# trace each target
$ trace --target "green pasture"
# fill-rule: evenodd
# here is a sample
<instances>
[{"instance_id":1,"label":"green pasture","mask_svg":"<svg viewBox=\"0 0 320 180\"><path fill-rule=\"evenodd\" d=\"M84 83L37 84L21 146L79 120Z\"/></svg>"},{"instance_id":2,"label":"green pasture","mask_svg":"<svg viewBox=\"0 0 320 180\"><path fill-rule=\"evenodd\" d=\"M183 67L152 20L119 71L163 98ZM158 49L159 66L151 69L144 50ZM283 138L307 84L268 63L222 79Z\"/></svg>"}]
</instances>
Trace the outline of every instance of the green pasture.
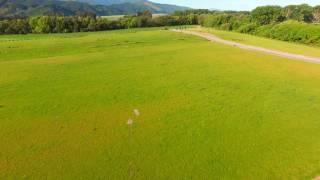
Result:
<instances>
[{"instance_id":1,"label":"green pasture","mask_svg":"<svg viewBox=\"0 0 320 180\"><path fill-rule=\"evenodd\" d=\"M102 16L100 17L106 18L110 20L117 20L125 16L126 15L112 15L108 16ZM156 13L152 15L154 17L158 17L167 15L168 14L160 13Z\"/></svg>"},{"instance_id":2,"label":"green pasture","mask_svg":"<svg viewBox=\"0 0 320 180\"><path fill-rule=\"evenodd\" d=\"M291 60L261 53L248 51L210 42L194 36L153 28L86 33L0 36L0 179L197 179L312 179L320 175L320 65ZM295 47L303 49L306 54L317 54L316 49L304 46L263 39L252 40L251 36L236 36L243 41L268 42L268 46L283 48Z\"/></svg>"},{"instance_id":3,"label":"green pasture","mask_svg":"<svg viewBox=\"0 0 320 180\"><path fill-rule=\"evenodd\" d=\"M102 16L100 17L106 18L110 20L117 20L125 16L126 15L112 15L108 16Z\"/></svg>"}]
</instances>

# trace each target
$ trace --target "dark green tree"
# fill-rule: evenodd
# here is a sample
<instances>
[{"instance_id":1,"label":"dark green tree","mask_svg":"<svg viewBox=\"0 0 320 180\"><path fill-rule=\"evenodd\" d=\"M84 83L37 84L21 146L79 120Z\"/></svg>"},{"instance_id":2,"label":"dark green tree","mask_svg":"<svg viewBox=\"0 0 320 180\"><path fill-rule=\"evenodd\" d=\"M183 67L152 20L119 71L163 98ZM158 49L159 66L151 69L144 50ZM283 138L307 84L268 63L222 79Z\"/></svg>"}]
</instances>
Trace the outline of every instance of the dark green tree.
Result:
<instances>
[{"instance_id":1,"label":"dark green tree","mask_svg":"<svg viewBox=\"0 0 320 180\"><path fill-rule=\"evenodd\" d=\"M303 22L302 21L310 23L311 22L314 20L313 12L313 8L310 6L306 4L302 4L300 5L291 5L287 6L283 9L282 13L284 17L289 20L289 19Z\"/></svg>"},{"instance_id":2,"label":"dark green tree","mask_svg":"<svg viewBox=\"0 0 320 180\"><path fill-rule=\"evenodd\" d=\"M282 14L281 15L282 8L279 6L261 6L263 7L258 7L251 12L251 15L252 21L257 23L261 25L264 25L271 24L271 23L283 21Z\"/></svg>"}]
</instances>

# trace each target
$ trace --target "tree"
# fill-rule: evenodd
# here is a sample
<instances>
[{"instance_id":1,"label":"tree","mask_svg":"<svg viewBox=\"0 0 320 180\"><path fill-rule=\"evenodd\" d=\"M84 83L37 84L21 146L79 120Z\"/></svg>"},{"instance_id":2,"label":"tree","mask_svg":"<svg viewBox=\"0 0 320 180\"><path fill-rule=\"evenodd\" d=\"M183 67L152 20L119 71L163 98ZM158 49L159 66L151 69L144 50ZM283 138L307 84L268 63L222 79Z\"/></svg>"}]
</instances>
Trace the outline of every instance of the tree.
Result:
<instances>
[{"instance_id":1,"label":"tree","mask_svg":"<svg viewBox=\"0 0 320 180\"><path fill-rule=\"evenodd\" d=\"M0 34L5 34L6 33L6 29L9 27L9 23L8 20L3 20L1 21L0 22Z\"/></svg>"},{"instance_id":2,"label":"tree","mask_svg":"<svg viewBox=\"0 0 320 180\"><path fill-rule=\"evenodd\" d=\"M175 16L165 15L167 16L159 16L154 18L153 21L155 26L168 26L179 25L178 18Z\"/></svg>"},{"instance_id":3,"label":"tree","mask_svg":"<svg viewBox=\"0 0 320 180\"><path fill-rule=\"evenodd\" d=\"M141 16L149 18L152 18L152 13L151 12L147 10L148 11L139 12L138 11L137 16Z\"/></svg>"},{"instance_id":4,"label":"tree","mask_svg":"<svg viewBox=\"0 0 320 180\"><path fill-rule=\"evenodd\" d=\"M252 21L257 23L261 25L265 25L270 24L274 22L279 22L283 20L283 19L281 15L282 8L279 6L261 6L263 7L258 7L251 12L251 15Z\"/></svg>"},{"instance_id":5,"label":"tree","mask_svg":"<svg viewBox=\"0 0 320 180\"><path fill-rule=\"evenodd\" d=\"M92 18L91 17L88 25L88 31L95 31L96 29L96 19Z\"/></svg>"},{"instance_id":6,"label":"tree","mask_svg":"<svg viewBox=\"0 0 320 180\"><path fill-rule=\"evenodd\" d=\"M48 16L37 16L35 17L30 17L29 20L29 24L32 32L35 33L48 33L53 32L52 27L56 26L53 23L53 19L49 19L51 18Z\"/></svg>"},{"instance_id":7,"label":"tree","mask_svg":"<svg viewBox=\"0 0 320 180\"><path fill-rule=\"evenodd\" d=\"M320 5L313 8L313 13L314 21L320 23Z\"/></svg>"},{"instance_id":8,"label":"tree","mask_svg":"<svg viewBox=\"0 0 320 180\"><path fill-rule=\"evenodd\" d=\"M14 28L13 28L15 31L15 33L20 34L26 34L30 32L30 28L28 23L27 20L23 19L18 19L14 21Z\"/></svg>"},{"instance_id":9,"label":"tree","mask_svg":"<svg viewBox=\"0 0 320 180\"><path fill-rule=\"evenodd\" d=\"M287 20L288 19L294 20L307 22L309 23L313 21L314 19L313 12L313 8L310 6L306 4L302 4L300 5L290 5L285 7L282 12L283 16L285 16Z\"/></svg>"},{"instance_id":10,"label":"tree","mask_svg":"<svg viewBox=\"0 0 320 180\"><path fill-rule=\"evenodd\" d=\"M149 11L145 11L143 12L138 12L137 15L136 19L137 27L147 27L152 26L152 13Z\"/></svg>"}]
</instances>

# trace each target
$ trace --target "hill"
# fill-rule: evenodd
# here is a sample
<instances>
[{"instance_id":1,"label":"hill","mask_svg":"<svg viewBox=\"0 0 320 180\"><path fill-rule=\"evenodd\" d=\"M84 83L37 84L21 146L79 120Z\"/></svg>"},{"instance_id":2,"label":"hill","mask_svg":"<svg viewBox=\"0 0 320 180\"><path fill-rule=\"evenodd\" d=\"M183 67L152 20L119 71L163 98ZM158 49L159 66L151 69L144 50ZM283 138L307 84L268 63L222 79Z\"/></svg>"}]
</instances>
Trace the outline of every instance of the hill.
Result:
<instances>
[{"instance_id":1,"label":"hill","mask_svg":"<svg viewBox=\"0 0 320 180\"><path fill-rule=\"evenodd\" d=\"M80 2L96 5L109 5L118 4L129 3L133 3L146 2L146 0L64 0L62 1L66 1Z\"/></svg>"},{"instance_id":2,"label":"hill","mask_svg":"<svg viewBox=\"0 0 320 180\"><path fill-rule=\"evenodd\" d=\"M75 1L68 1L46 0L0 0L0 17L21 16L47 15L57 14L64 15L74 15L85 12L89 12L94 13L101 16L123 14L131 14L135 13L139 11L143 11L148 10L154 13L169 13L178 10L184 10L189 8L172 5L154 3L149 1L134 1L136 0L130 2L125 0L120 3L116 3L110 4L114 1L106 1L101 5L102 1L96 0L95 3L87 4L84 0L80 0L83 2Z\"/></svg>"}]
</instances>

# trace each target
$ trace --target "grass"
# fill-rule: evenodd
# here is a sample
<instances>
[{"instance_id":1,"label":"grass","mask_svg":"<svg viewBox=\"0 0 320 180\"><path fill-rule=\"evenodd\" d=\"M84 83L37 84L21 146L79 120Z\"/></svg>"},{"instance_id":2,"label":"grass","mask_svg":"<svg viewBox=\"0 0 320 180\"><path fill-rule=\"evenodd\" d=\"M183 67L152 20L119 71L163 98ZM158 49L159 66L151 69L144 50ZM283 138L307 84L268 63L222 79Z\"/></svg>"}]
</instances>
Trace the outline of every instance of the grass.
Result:
<instances>
[{"instance_id":1,"label":"grass","mask_svg":"<svg viewBox=\"0 0 320 180\"><path fill-rule=\"evenodd\" d=\"M126 15L112 15L108 16L102 16L100 17L106 18L110 20L117 20L125 16Z\"/></svg>"},{"instance_id":2,"label":"grass","mask_svg":"<svg viewBox=\"0 0 320 180\"><path fill-rule=\"evenodd\" d=\"M215 35L224 39L233 41L245 44L258 46L287 52L299 54L310 56L320 57L320 47L303 45L298 43L285 42L283 41L270 39L256 36L252 35L234 32L218 30L211 28L206 28L200 27L202 28L193 28L193 30L207 32L215 34Z\"/></svg>"},{"instance_id":3,"label":"grass","mask_svg":"<svg viewBox=\"0 0 320 180\"><path fill-rule=\"evenodd\" d=\"M110 20L117 20L125 16L126 15L112 15L108 16L102 16L100 17L106 18ZM168 14L161 13L157 13L152 15L154 18L157 17L164 16Z\"/></svg>"},{"instance_id":4,"label":"grass","mask_svg":"<svg viewBox=\"0 0 320 180\"><path fill-rule=\"evenodd\" d=\"M0 179L312 179L320 174L320 123L319 119L320 105L320 65L291 60L213 43L191 36L158 29L139 29L104 32L64 34L12 36L0 36ZM133 125L128 128L127 121L133 118ZM139 109L140 117L133 114L135 109Z\"/></svg>"}]
</instances>

